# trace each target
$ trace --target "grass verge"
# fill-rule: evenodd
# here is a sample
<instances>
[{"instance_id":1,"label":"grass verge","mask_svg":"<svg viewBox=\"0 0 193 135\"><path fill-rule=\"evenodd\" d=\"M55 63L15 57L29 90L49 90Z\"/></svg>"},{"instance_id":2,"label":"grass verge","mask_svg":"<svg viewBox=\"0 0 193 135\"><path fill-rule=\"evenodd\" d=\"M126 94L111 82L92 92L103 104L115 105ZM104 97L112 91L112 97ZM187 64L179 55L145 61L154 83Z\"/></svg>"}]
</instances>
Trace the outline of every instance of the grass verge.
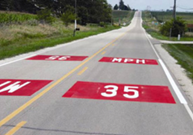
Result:
<instances>
[{"instance_id":1,"label":"grass verge","mask_svg":"<svg viewBox=\"0 0 193 135\"><path fill-rule=\"evenodd\" d=\"M149 27L144 25L143 26L148 34L149 34L154 38L161 40L177 41L189 41L193 41L193 37L181 37L181 39L179 40L178 39L177 37L170 37L172 38L163 35L160 33L152 29L148 29L147 27Z\"/></svg>"},{"instance_id":2,"label":"grass verge","mask_svg":"<svg viewBox=\"0 0 193 135\"><path fill-rule=\"evenodd\" d=\"M178 39L177 37L170 37L172 38L163 35L160 33L152 29L148 28L148 26L144 25L143 26L148 34L149 34L154 38L161 40L177 41L179 41L193 41L193 37L181 37L181 39L179 40Z\"/></svg>"},{"instance_id":3,"label":"grass verge","mask_svg":"<svg viewBox=\"0 0 193 135\"><path fill-rule=\"evenodd\" d=\"M101 33L115 29L118 29L119 27L112 26L108 26L103 28L100 27L94 28L90 30L77 32L75 37L72 36L73 32L74 31L71 31L65 32L62 34L57 34L46 36L38 36L33 37L25 35L24 37L23 34L21 38L17 38L13 40L1 40L0 47L0 59L3 59L25 53L38 50L43 48L50 47L54 46L58 44L65 43L75 40L83 38ZM64 34L65 33L67 33L68 34Z\"/></svg>"},{"instance_id":4,"label":"grass verge","mask_svg":"<svg viewBox=\"0 0 193 135\"><path fill-rule=\"evenodd\" d=\"M186 71L187 75L192 81L193 83L193 44L187 45L178 44L174 44L170 45L165 44L161 46L166 49L170 54L171 55L178 61L178 65L179 63Z\"/></svg>"}]
</instances>

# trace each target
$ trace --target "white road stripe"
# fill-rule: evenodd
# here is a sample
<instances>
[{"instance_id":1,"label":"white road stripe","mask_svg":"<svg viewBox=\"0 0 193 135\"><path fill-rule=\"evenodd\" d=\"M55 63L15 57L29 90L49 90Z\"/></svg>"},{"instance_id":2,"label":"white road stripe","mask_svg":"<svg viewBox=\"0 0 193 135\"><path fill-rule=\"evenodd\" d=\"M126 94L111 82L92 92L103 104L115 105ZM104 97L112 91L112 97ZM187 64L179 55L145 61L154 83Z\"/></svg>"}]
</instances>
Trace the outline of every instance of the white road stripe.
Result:
<instances>
[{"instance_id":1,"label":"white road stripe","mask_svg":"<svg viewBox=\"0 0 193 135\"><path fill-rule=\"evenodd\" d=\"M187 104L187 102L183 96L174 80L171 75L169 71L162 60L161 59L154 47L149 38L148 38L146 33L145 32L146 37L148 40L151 46L155 53L158 58L158 60L161 65L161 66L165 73L172 87L178 98L182 104Z\"/></svg>"},{"instance_id":2,"label":"white road stripe","mask_svg":"<svg viewBox=\"0 0 193 135\"><path fill-rule=\"evenodd\" d=\"M185 107L191 118L193 121L193 114L191 110L187 104L184 104Z\"/></svg>"},{"instance_id":3,"label":"white road stripe","mask_svg":"<svg viewBox=\"0 0 193 135\"><path fill-rule=\"evenodd\" d=\"M161 66L165 73L172 87L178 98L182 104L187 104L187 102L182 94L179 89L177 85L171 75L169 71L162 60L161 59L154 47L147 35L145 31L146 30L144 30L146 38L147 38L151 46L155 53L158 58L158 60L161 65Z\"/></svg>"},{"instance_id":4,"label":"white road stripe","mask_svg":"<svg viewBox=\"0 0 193 135\"><path fill-rule=\"evenodd\" d=\"M173 88L173 89L181 103L183 104L185 108L192 120L193 122L193 113L188 105L188 104L184 97L180 91L174 80L171 75L169 71L162 60L161 59L154 47L147 35L147 34L144 28L141 26L145 33L145 35L149 42L156 55L157 56L162 68L163 68L164 71L170 83Z\"/></svg>"},{"instance_id":5,"label":"white road stripe","mask_svg":"<svg viewBox=\"0 0 193 135\"><path fill-rule=\"evenodd\" d=\"M22 58L11 61L0 65L0 67L10 64L23 60L34 56L38 54L34 54L23 58Z\"/></svg>"},{"instance_id":6,"label":"white road stripe","mask_svg":"<svg viewBox=\"0 0 193 135\"><path fill-rule=\"evenodd\" d=\"M171 85L177 96L182 104L187 104L187 102L180 91L174 80L171 75L169 71L161 59L158 59L158 60L162 67Z\"/></svg>"}]
</instances>

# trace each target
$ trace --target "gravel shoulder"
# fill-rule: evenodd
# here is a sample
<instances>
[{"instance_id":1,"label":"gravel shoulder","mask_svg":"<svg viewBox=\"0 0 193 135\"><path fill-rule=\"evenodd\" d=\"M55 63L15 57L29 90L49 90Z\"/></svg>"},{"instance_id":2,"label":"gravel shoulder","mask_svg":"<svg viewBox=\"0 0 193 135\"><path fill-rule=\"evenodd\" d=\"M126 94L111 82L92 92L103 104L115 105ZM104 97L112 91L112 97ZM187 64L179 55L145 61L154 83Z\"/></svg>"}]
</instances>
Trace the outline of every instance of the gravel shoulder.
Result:
<instances>
[{"instance_id":1,"label":"gravel shoulder","mask_svg":"<svg viewBox=\"0 0 193 135\"><path fill-rule=\"evenodd\" d=\"M162 59L166 64L172 73L176 78L178 81L178 82L183 90L184 94L187 96L191 103L190 107L191 106L193 105L193 85L191 79L188 78L186 74L185 69L183 69L178 63L177 65L177 60L172 57L161 45L162 44L158 44L156 45L155 46L155 47L158 52L162 58Z\"/></svg>"}]
</instances>

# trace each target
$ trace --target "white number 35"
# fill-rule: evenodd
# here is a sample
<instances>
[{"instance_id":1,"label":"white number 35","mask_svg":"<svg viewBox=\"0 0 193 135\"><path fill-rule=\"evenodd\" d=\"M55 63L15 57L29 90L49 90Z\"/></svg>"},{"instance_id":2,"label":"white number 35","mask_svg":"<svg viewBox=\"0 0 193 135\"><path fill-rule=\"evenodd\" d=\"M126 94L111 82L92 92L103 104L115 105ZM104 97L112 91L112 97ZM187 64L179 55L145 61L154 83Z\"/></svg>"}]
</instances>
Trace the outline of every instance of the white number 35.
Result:
<instances>
[{"instance_id":1,"label":"white number 35","mask_svg":"<svg viewBox=\"0 0 193 135\"><path fill-rule=\"evenodd\" d=\"M123 94L123 95L125 98L134 99L139 97L139 92L136 90L134 90L140 88L136 86L125 86L124 88L124 92L125 92L129 94ZM107 91L100 94L104 97L115 97L117 95L118 87L119 86L112 85L108 85L104 87L106 90ZM132 96L131 94L128 93L130 92L132 92Z\"/></svg>"}]
</instances>

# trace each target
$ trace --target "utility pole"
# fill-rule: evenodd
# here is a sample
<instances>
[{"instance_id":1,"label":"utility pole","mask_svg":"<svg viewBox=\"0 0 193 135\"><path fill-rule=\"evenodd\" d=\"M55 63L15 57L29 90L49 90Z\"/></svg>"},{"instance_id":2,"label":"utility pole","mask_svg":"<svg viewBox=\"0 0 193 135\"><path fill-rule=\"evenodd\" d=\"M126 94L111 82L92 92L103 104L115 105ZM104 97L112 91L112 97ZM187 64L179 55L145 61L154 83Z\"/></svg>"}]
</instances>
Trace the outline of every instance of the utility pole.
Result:
<instances>
[{"instance_id":1,"label":"utility pole","mask_svg":"<svg viewBox=\"0 0 193 135\"><path fill-rule=\"evenodd\" d=\"M172 35L172 28L174 27L176 19L176 0L174 0L173 15L173 20L174 18L173 25L173 26L170 30L170 39Z\"/></svg>"},{"instance_id":2,"label":"utility pole","mask_svg":"<svg viewBox=\"0 0 193 135\"><path fill-rule=\"evenodd\" d=\"M74 28L75 26L74 30L73 35L74 37L76 32L77 26L77 0L75 0L75 21Z\"/></svg>"},{"instance_id":3,"label":"utility pole","mask_svg":"<svg viewBox=\"0 0 193 135\"><path fill-rule=\"evenodd\" d=\"M75 0L75 30L77 27L77 19L76 21L77 17L77 0Z\"/></svg>"},{"instance_id":4,"label":"utility pole","mask_svg":"<svg viewBox=\"0 0 193 135\"><path fill-rule=\"evenodd\" d=\"M174 1L173 14L174 22L176 19L176 0L174 0Z\"/></svg>"}]
</instances>

